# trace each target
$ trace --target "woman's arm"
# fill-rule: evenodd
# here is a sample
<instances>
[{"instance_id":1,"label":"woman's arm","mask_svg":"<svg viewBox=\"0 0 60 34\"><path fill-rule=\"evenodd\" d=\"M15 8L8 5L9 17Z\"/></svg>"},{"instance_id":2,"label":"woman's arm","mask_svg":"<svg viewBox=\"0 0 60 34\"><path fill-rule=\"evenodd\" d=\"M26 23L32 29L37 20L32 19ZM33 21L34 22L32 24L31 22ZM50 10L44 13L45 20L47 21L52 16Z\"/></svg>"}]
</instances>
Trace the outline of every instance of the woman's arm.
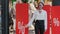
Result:
<instances>
[{"instance_id":1,"label":"woman's arm","mask_svg":"<svg viewBox=\"0 0 60 34\"><path fill-rule=\"evenodd\" d=\"M47 11L45 14L45 32L47 29Z\"/></svg>"},{"instance_id":2,"label":"woman's arm","mask_svg":"<svg viewBox=\"0 0 60 34\"><path fill-rule=\"evenodd\" d=\"M25 27L27 27L31 26L36 16L35 12L34 12L32 17L28 23Z\"/></svg>"}]
</instances>

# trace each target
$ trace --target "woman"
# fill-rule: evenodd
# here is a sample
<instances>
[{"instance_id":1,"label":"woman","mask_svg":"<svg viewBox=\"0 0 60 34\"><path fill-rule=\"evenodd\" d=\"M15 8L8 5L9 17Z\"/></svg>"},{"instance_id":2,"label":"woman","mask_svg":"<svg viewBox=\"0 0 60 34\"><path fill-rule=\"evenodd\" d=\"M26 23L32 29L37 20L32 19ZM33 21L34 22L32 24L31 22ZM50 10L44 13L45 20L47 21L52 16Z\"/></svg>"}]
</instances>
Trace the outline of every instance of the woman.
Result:
<instances>
[{"instance_id":1,"label":"woman","mask_svg":"<svg viewBox=\"0 0 60 34\"><path fill-rule=\"evenodd\" d=\"M40 31L40 34L44 34L44 33L47 29L47 12L44 10L43 9L44 4L41 2L38 4L39 9L36 10L33 14L33 16L29 22L25 27L27 27L31 26L32 22L35 20L36 21L35 24L35 34L39 34Z\"/></svg>"}]
</instances>

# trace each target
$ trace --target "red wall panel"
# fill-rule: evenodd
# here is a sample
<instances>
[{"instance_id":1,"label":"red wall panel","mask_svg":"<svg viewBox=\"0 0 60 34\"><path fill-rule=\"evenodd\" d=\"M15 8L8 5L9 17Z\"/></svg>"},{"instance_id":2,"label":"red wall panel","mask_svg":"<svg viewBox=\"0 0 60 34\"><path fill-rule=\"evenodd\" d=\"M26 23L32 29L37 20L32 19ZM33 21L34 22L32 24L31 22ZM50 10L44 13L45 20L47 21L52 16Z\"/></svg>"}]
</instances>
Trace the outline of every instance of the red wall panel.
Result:
<instances>
[{"instance_id":1,"label":"red wall panel","mask_svg":"<svg viewBox=\"0 0 60 34\"><path fill-rule=\"evenodd\" d=\"M52 34L60 34L60 6L52 6L52 12L51 10L52 16Z\"/></svg>"},{"instance_id":2,"label":"red wall panel","mask_svg":"<svg viewBox=\"0 0 60 34\"><path fill-rule=\"evenodd\" d=\"M21 32L19 29L18 28L18 22L20 21L21 22L20 26L21 25L23 21L23 26L25 26L28 22L28 4L27 3L23 3L21 4L16 4L16 34L19 34L19 31L20 31L20 33L21 34ZM25 28L25 34L28 34L28 28Z\"/></svg>"},{"instance_id":3,"label":"red wall panel","mask_svg":"<svg viewBox=\"0 0 60 34\"><path fill-rule=\"evenodd\" d=\"M50 31L50 13L51 9L50 11L51 7L52 6L46 5L42 8L47 11L47 23L48 21L47 28L47 32L46 30L45 34L51 34L49 33Z\"/></svg>"}]
</instances>

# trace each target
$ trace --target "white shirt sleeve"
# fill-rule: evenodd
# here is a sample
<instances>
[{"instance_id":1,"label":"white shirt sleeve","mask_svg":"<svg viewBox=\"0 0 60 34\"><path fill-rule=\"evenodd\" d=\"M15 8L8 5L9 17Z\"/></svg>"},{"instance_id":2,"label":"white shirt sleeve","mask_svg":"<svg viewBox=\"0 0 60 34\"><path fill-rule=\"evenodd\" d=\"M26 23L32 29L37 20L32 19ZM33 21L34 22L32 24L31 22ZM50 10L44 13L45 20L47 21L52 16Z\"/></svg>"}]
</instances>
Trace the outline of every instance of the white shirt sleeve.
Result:
<instances>
[{"instance_id":1,"label":"white shirt sleeve","mask_svg":"<svg viewBox=\"0 0 60 34\"><path fill-rule=\"evenodd\" d=\"M35 12L34 12L32 17L28 23L27 25L28 27L31 26L36 16Z\"/></svg>"},{"instance_id":2,"label":"white shirt sleeve","mask_svg":"<svg viewBox=\"0 0 60 34\"><path fill-rule=\"evenodd\" d=\"M45 32L47 29L47 12L45 12L45 23L44 21L45 25Z\"/></svg>"}]
</instances>

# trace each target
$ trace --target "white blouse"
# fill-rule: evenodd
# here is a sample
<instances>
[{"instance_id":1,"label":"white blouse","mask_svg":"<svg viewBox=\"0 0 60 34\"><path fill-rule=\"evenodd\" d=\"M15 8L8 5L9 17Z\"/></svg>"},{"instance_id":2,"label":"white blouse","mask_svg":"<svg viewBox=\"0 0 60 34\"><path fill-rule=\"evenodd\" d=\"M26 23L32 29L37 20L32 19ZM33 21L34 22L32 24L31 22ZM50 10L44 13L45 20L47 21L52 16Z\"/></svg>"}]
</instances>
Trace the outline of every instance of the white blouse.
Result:
<instances>
[{"instance_id":1,"label":"white blouse","mask_svg":"<svg viewBox=\"0 0 60 34\"><path fill-rule=\"evenodd\" d=\"M42 9L41 11L42 11L40 14L38 10L37 10L33 13L33 17L31 19L28 23L28 26L31 26L35 18L35 20L44 20L45 28L46 31L47 29L47 12L46 11Z\"/></svg>"}]
</instances>

